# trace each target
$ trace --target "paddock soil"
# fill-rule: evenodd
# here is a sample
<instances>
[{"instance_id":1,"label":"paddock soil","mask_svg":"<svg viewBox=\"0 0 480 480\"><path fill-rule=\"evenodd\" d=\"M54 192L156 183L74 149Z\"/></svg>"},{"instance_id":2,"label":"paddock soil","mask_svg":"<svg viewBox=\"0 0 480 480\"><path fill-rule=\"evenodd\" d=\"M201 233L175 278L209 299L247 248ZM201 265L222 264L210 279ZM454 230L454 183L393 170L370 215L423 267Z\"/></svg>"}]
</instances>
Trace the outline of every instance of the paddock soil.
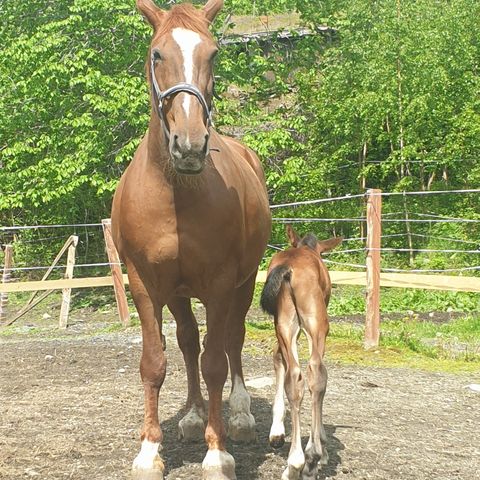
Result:
<instances>
[{"instance_id":1,"label":"paddock soil","mask_svg":"<svg viewBox=\"0 0 480 480\"><path fill-rule=\"evenodd\" d=\"M143 410L143 393L138 372L141 344L139 327L133 327L118 333L92 333L83 328L80 318L75 325L62 335L23 334L0 337L0 479L11 480L28 478L45 479L112 480L129 478L131 463L138 450ZM391 369L333 364L327 359L329 381L325 403L325 422L328 439L329 465L319 474L319 479L358 480L368 479L387 480L480 480L480 395L465 386L480 382L480 375L450 375L402 369ZM257 443L249 445L228 444L228 449L235 457L238 480L279 480L286 462L289 444L274 452L268 444L272 400L274 392L272 363L269 349L264 347L264 354L247 354L244 359L246 376L252 396L252 409L257 421ZM204 444L184 444L177 441L177 427L186 393L184 366L176 343L174 325L168 322L164 330L167 338L168 373L161 395L160 412L165 439L162 453L167 466L166 480L201 478L201 462L205 453ZM308 438L309 395L307 391L303 406L303 441ZM261 352L262 348L252 348L246 352ZM223 410L228 415L227 401ZM224 398L228 397L228 384Z\"/></svg>"}]
</instances>

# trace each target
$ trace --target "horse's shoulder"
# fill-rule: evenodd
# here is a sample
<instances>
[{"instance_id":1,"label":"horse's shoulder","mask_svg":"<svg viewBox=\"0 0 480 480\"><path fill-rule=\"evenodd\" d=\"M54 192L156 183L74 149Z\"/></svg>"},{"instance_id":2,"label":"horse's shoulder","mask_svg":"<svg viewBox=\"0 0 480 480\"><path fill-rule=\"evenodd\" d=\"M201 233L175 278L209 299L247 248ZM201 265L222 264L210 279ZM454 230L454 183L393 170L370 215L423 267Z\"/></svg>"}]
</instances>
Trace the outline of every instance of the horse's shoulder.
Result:
<instances>
[{"instance_id":1,"label":"horse's shoulder","mask_svg":"<svg viewBox=\"0 0 480 480\"><path fill-rule=\"evenodd\" d=\"M225 144L234 152L238 155L250 165L259 179L263 182L265 181L264 172L262 166L258 157L254 151L239 141L231 137L219 135Z\"/></svg>"}]
</instances>

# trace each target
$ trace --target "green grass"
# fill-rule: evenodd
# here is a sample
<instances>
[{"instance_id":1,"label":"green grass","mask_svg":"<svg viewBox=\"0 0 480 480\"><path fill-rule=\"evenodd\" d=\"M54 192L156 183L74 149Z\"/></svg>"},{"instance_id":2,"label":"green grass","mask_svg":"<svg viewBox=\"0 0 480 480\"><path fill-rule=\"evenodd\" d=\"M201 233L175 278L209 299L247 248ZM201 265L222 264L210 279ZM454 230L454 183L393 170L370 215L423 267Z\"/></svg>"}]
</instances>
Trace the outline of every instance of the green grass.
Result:
<instances>
[{"instance_id":1,"label":"green grass","mask_svg":"<svg viewBox=\"0 0 480 480\"><path fill-rule=\"evenodd\" d=\"M480 295L476 293L457 292L383 287L381 291L380 301L382 314L397 313L406 313L410 311L421 313L438 312L456 312L471 313L480 311ZM329 316L342 316L360 314L365 313L365 287L338 285L333 287L329 308ZM254 298L252 304L258 306L263 283L257 283Z\"/></svg>"},{"instance_id":2,"label":"green grass","mask_svg":"<svg viewBox=\"0 0 480 480\"><path fill-rule=\"evenodd\" d=\"M332 362L384 367L402 367L456 373L480 371L480 318L472 316L441 324L419 321L410 317L400 321L384 321L381 326L380 347L366 351L363 347L363 325L350 323L331 323L330 333L327 342L327 359ZM272 350L276 340L274 331L273 322L251 322L247 324L247 338L252 342L247 342L247 347L252 353L261 354ZM306 342L301 340L302 345L299 351L301 358L308 359L308 353Z\"/></svg>"},{"instance_id":3,"label":"green grass","mask_svg":"<svg viewBox=\"0 0 480 480\"><path fill-rule=\"evenodd\" d=\"M444 312L448 311L469 313L480 311L480 295L473 293L428 290L393 288L381 288L380 305L382 314L394 313L411 311L424 313L433 312ZM328 312L332 316L352 315L365 312L365 288L357 286L337 286L333 288Z\"/></svg>"}]
</instances>

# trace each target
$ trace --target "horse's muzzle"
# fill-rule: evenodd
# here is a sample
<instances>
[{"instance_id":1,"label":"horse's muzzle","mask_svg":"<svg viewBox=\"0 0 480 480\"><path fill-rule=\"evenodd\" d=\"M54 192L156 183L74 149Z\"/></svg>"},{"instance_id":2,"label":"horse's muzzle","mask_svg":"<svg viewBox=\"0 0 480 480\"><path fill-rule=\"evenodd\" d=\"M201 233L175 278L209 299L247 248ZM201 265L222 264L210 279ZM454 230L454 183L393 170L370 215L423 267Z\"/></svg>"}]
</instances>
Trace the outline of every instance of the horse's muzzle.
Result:
<instances>
[{"instance_id":1,"label":"horse's muzzle","mask_svg":"<svg viewBox=\"0 0 480 480\"><path fill-rule=\"evenodd\" d=\"M208 150L208 133L201 141L191 142L187 139L183 139L176 135L172 135L170 143L170 154L174 168L179 174L193 175L201 173L205 167Z\"/></svg>"}]
</instances>

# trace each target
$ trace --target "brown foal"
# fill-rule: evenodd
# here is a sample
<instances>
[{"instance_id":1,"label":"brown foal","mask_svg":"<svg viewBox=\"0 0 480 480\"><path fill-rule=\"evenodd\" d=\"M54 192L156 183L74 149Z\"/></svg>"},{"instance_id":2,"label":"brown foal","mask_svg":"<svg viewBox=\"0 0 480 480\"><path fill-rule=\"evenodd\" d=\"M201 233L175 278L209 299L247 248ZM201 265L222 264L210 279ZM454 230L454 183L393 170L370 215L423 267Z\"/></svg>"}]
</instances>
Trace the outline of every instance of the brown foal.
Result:
<instances>
[{"instance_id":1,"label":"brown foal","mask_svg":"<svg viewBox=\"0 0 480 480\"><path fill-rule=\"evenodd\" d=\"M143 345L140 369L145 395L145 412L141 450L132 465L135 479L163 479L164 464L158 453L162 440L158 411L158 397L167 372L162 336L162 311L165 304L176 318L178 343L185 360L188 385L186 414L179 423L179 435L183 440L205 438L209 449L202 464L204 479L235 479L235 459L225 450L226 432L222 419L222 393L229 365L232 383L228 435L236 441L249 441L255 439L255 421L250 412L250 398L245 388L241 360L245 332L244 319L252 299L257 269L270 234L271 222L264 176L259 160L252 151L235 140L220 135L212 128L211 113L214 80L212 63L218 48L209 30L209 25L223 5L223 0L209 0L203 8L198 9L189 4L177 5L165 12L149 0L137 0L137 7L154 29L147 61L147 74L151 89L152 111L148 130L133 159L121 179L114 198L112 212L112 230L116 247L127 268L131 293L141 320ZM206 308L208 334L201 358L201 367L209 398L207 414L200 387L199 362L200 351L199 332L191 307L191 297L199 298Z\"/></svg>"},{"instance_id":2,"label":"brown foal","mask_svg":"<svg viewBox=\"0 0 480 480\"><path fill-rule=\"evenodd\" d=\"M329 328L327 309L331 292L331 281L327 270L321 258L321 254L334 248L342 242L341 237L320 241L311 233L301 239L291 227L287 225L287 234L291 247L274 255L269 266L267 279L261 295L261 305L264 310L274 316L276 334L278 342L274 352L274 364L276 375L276 393L273 409L273 420L270 432L270 444L277 449L284 444L285 431L284 424L285 405L284 400L284 389L290 405L292 425L292 440L288 458L288 465L282 475L282 480L315 479L318 472L318 461L324 464L328 463L328 455L325 448L326 436L322 421L322 407L327 381L327 371L322 361L325 349L325 343ZM309 440L304 453L301 444L300 421L300 408L304 393L304 381L300 367L297 350L297 340L301 331L305 332L308 341L310 356L307 369L307 381L312 399L312 418Z\"/></svg>"}]
</instances>

